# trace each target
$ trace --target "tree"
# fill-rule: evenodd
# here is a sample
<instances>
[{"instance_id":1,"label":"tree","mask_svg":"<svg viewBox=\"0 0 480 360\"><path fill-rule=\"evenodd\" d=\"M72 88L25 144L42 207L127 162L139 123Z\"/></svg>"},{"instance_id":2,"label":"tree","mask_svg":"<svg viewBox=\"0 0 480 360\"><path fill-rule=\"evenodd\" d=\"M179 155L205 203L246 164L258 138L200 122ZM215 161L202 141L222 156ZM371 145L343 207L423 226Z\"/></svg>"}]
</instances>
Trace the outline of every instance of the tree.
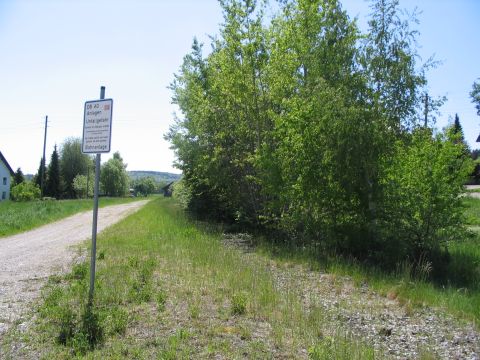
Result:
<instances>
[{"instance_id":1,"label":"tree","mask_svg":"<svg viewBox=\"0 0 480 360\"><path fill-rule=\"evenodd\" d=\"M57 147L55 144L53 153L52 153L50 162L47 169L47 178L45 191L45 195L59 199L61 196L61 180L60 173L59 156L57 151Z\"/></svg>"},{"instance_id":2,"label":"tree","mask_svg":"<svg viewBox=\"0 0 480 360\"><path fill-rule=\"evenodd\" d=\"M155 192L156 188L156 183L153 177L143 177L145 178L138 179L134 181L133 186L134 191L137 196L147 196Z\"/></svg>"},{"instance_id":3,"label":"tree","mask_svg":"<svg viewBox=\"0 0 480 360\"><path fill-rule=\"evenodd\" d=\"M32 182L28 181L25 181L15 186L11 190L11 194L12 200L17 201L30 201L41 198L41 192L39 186Z\"/></svg>"},{"instance_id":4,"label":"tree","mask_svg":"<svg viewBox=\"0 0 480 360\"><path fill-rule=\"evenodd\" d=\"M453 126L453 130L454 134L459 134L461 137L463 141L464 139L464 135L462 126L461 126L458 114L455 114L454 122Z\"/></svg>"},{"instance_id":5,"label":"tree","mask_svg":"<svg viewBox=\"0 0 480 360\"><path fill-rule=\"evenodd\" d=\"M23 183L25 180L24 175L20 167L19 167L15 173L14 177L13 186Z\"/></svg>"},{"instance_id":6,"label":"tree","mask_svg":"<svg viewBox=\"0 0 480 360\"><path fill-rule=\"evenodd\" d=\"M257 1L243 1L227 0L220 2L224 12L224 23L221 27L220 37L212 43L214 50L205 60L202 55L201 46L195 39L192 48L192 52L185 57L183 64L171 87L174 94L172 99L180 108L185 118L179 119L168 135L179 155L179 165L186 179L185 185L192 193L189 207L204 216L214 216L230 221L234 219L254 223L258 222L260 211L264 203L257 180L257 170L254 163L256 155L265 139L264 134L270 125L266 110L265 85L263 81L268 54L265 42L266 34L262 25L263 17L263 5L257 7Z\"/></svg>"},{"instance_id":7,"label":"tree","mask_svg":"<svg viewBox=\"0 0 480 360\"><path fill-rule=\"evenodd\" d=\"M81 138L67 138L60 147L60 173L63 183L63 188L65 196L69 198L75 198L75 191L73 187L73 180L78 175L87 175L88 169L92 163L90 156L82 153L81 148Z\"/></svg>"},{"instance_id":8,"label":"tree","mask_svg":"<svg viewBox=\"0 0 480 360\"><path fill-rule=\"evenodd\" d=\"M474 103L477 110L477 115L479 115L480 117L480 82L476 82L476 81L473 83L472 90L470 93L470 95L472 99L472 103Z\"/></svg>"},{"instance_id":9,"label":"tree","mask_svg":"<svg viewBox=\"0 0 480 360\"><path fill-rule=\"evenodd\" d=\"M460 122L458 114L455 114L454 122L451 126L447 131L447 135L451 141L462 146L464 150L463 152L467 157L470 153L470 150L468 145L465 140L462 126Z\"/></svg>"},{"instance_id":10,"label":"tree","mask_svg":"<svg viewBox=\"0 0 480 360\"><path fill-rule=\"evenodd\" d=\"M371 87L373 94L387 119L392 130L398 133L405 129L411 129L419 122L420 118L416 111L421 104L422 94L422 89L426 84L425 70L434 65L431 61L417 69L416 60L418 56L415 46L418 31L411 29L411 23L418 23L415 12L408 18L401 18L399 7L399 0L371 0L371 18L368 22L369 26L361 62Z\"/></svg>"},{"instance_id":11,"label":"tree","mask_svg":"<svg viewBox=\"0 0 480 360\"><path fill-rule=\"evenodd\" d=\"M125 196L128 192L128 188L129 180L128 175L126 170L127 164L124 164L119 152L115 152L112 159L108 160L101 168L100 179L103 191L108 196Z\"/></svg>"},{"instance_id":12,"label":"tree","mask_svg":"<svg viewBox=\"0 0 480 360\"><path fill-rule=\"evenodd\" d=\"M33 179L33 183L37 185L39 189L40 187L41 189L42 181L42 176L45 177L46 175L46 168L45 163L43 157L40 161L39 167L36 174L34 175Z\"/></svg>"},{"instance_id":13,"label":"tree","mask_svg":"<svg viewBox=\"0 0 480 360\"><path fill-rule=\"evenodd\" d=\"M416 261L420 253L437 250L444 240L439 218L447 225L449 240L453 240L456 228L461 234L459 201L442 202L456 197L468 164L455 141L450 141L446 134L433 138L429 128L417 135L421 122L422 96L426 82L425 71L432 63L418 67L415 43L417 32L410 29L415 18L403 18L398 8L398 0L373 0L370 27L367 34L360 34L355 21L350 19L338 0L281 0L279 12L269 24L264 17L265 1L221 0L224 22L212 43L212 52L204 57L201 45L195 40L171 86L173 102L178 105L181 114L166 136L176 153L178 166L183 172L180 195L190 210L202 216L209 215L218 219L274 230L301 244L321 244L322 248L366 260L383 260L382 255L391 249L390 266L407 257ZM404 232L399 243L392 237L402 224ZM427 123L430 109L440 103L426 99ZM426 187L422 183L422 176L430 179ZM408 204L413 201L422 201L414 204L408 213ZM400 223L388 217L395 213Z\"/></svg>"},{"instance_id":14,"label":"tree","mask_svg":"<svg viewBox=\"0 0 480 360\"><path fill-rule=\"evenodd\" d=\"M445 247L448 242L461 239L466 230L464 223L462 201L461 195L464 191L464 183L473 168L473 162L465 153L462 144L451 141L450 135L444 132L432 138L431 134L428 130L420 129L411 134L408 147L401 141L396 142L396 150L393 156L383 159L381 182L384 191L378 213L378 225L382 238L377 250L384 261L393 265L402 258L409 258L415 265L421 265L422 260L433 263L434 270L442 270L438 263L441 253L449 250Z\"/></svg>"},{"instance_id":15,"label":"tree","mask_svg":"<svg viewBox=\"0 0 480 360\"><path fill-rule=\"evenodd\" d=\"M78 198L84 198L93 196L94 188L94 179L93 177L87 178L87 176L83 175L77 175L74 179L73 183L73 187Z\"/></svg>"}]
</instances>

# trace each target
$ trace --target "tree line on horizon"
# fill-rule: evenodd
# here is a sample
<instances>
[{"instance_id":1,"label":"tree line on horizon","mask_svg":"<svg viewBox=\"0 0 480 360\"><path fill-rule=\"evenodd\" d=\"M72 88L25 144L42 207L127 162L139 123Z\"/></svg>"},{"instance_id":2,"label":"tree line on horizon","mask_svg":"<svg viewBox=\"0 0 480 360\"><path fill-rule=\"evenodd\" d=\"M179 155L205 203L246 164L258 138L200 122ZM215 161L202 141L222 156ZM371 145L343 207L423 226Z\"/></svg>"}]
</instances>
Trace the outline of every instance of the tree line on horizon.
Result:
<instances>
[{"instance_id":1,"label":"tree line on horizon","mask_svg":"<svg viewBox=\"0 0 480 360\"><path fill-rule=\"evenodd\" d=\"M417 22L414 15L404 15L397 0L372 0L368 31L361 34L355 19L350 19L338 0L284 0L279 2L279 12L267 18L268 1L243 0L222 0L223 20L218 35L211 38L211 50L207 55L200 43L195 39L171 85L172 99L182 112L165 136L171 143L183 174L177 193L187 208L198 216L234 223L272 234L273 241L290 242L297 246L308 246L392 268L405 259L419 266L427 261L435 270L448 260L447 243L466 237L460 194L464 192L463 184L474 167L460 132L453 127L440 131L434 130L435 112L445 99L433 99L427 95L426 71L437 64L432 60L420 65L416 47L417 31L411 27Z\"/></svg>"},{"instance_id":2,"label":"tree line on horizon","mask_svg":"<svg viewBox=\"0 0 480 360\"><path fill-rule=\"evenodd\" d=\"M29 200L42 197L61 199L70 199L92 197L94 190L95 164L92 156L81 152L81 139L72 137L65 140L58 151L56 144L47 167L42 158L38 170L30 182L26 182L20 168L16 172L13 180L12 195L13 200ZM128 195L130 183L125 164L119 152L115 152L112 158L101 165L100 180L101 194L114 197ZM41 189L43 184L43 194Z\"/></svg>"}]
</instances>

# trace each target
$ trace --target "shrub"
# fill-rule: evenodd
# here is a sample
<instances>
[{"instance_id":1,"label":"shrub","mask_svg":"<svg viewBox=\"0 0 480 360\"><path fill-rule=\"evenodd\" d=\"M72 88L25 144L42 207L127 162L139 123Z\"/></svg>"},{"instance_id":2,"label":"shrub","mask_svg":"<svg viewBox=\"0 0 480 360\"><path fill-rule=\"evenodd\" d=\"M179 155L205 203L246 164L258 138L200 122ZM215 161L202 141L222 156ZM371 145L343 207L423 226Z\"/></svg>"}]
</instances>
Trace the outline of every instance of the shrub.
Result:
<instances>
[{"instance_id":1,"label":"shrub","mask_svg":"<svg viewBox=\"0 0 480 360\"><path fill-rule=\"evenodd\" d=\"M40 187L31 182L26 182L26 181L14 186L11 190L11 196L12 200L19 201L31 201L36 199L40 199L41 195Z\"/></svg>"},{"instance_id":2,"label":"shrub","mask_svg":"<svg viewBox=\"0 0 480 360\"><path fill-rule=\"evenodd\" d=\"M88 178L84 175L79 174L74 178L73 183L73 188L77 197L80 198L92 197L93 196L94 188L94 177L93 175Z\"/></svg>"},{"instance_id":3,"label":"shrub","mask_svg":"<svg viewBox=\"0 0 480 360\"><path fill-rule=\"evenodd\" d=\"M433 137L428 130L415 131L407 144L397 142L394 156L384 160L380 184L383 188L383 195L378 208L376 235L380 241L382 256L389 254L388 260L397 260L408 257L413 264L419 264L427 260L437 262L445 258L441 253L448 241L458 240L466 233L461 202L464 181L471 171L472 161L462 153L462 147L450 140L443 134Z\"/></svg>"}]
</instances>

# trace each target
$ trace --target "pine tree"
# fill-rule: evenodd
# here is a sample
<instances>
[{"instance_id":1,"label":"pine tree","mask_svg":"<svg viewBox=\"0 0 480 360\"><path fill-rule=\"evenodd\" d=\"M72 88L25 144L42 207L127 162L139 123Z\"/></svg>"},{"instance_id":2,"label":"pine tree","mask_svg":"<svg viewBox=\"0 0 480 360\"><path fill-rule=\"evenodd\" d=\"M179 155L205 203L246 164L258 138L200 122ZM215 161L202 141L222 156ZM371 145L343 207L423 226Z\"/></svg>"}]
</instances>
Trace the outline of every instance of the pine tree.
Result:
<instances>
[{"instance_id":1,"label":"pine tree","mask_svg":"<svg viewBox=\"0 0 480 360\"><path fill-rule=\"evenodd\" d=\"M465 140L462 126L461 126L458 114L455 114L454 122L451 126L448 132L449 136L454 143L462 145L464 155L469 155L470 151L469 147Z\"/></svg>"},{"instance_id":2,"label":"pine tree","mask_svg":"<svg viewBox=\"0 0 480 360\"><path fill-rule=\"evenodd\" d=\"M55 145L48 168L47 173L47 178L45 191L45 195L59 199L61 193L61 181L60 177L59 156L57 150L57 146Z\"/></svg>"},{"instance_id":3,"label":"pine tree","mask_svg":"<svg viewBox=\"0 0 480 360\"><path fill-rule=\"evenodd\" d=\"M24 175L21 169L22 168L18 168L16 172L15 171L14 180L14 185L17 185L25 181Z\"/></svg>"},{"instance_id":4,"label":"pine tree","mask_svg":"<svg viewBox=\"0 0 480 360\"><path fill-rule=\"evenodd\" d=\"M480 81L478 82L474 81L476 82L473 83L472 90L470 93L471 99L472 99L472 103L474 103L477 110L477 115L479 115L480 117Z\"/></svg>"},{"instance_id":5,"label":"pine tree","mask_svg":"<svg viewBox=\"0 0 480 360\"><path fill-rule=\"evenodd\" d=\"M45 180L46 172L46 168L44 159L42 158L40 161L39 167L37 172L34 176L33 181L39 188L41 188L42 180L42 176L43 176ZM43 172L42 170L43 168Z\"/></svg>"},{"instance_id":6,"label":"pine tree","mask_svg":"<svg viewBox=\"0 0 480 360\"><path fill-rule=\"evenodd\" d=\"M464 141L464 137L463 130L462 126L461 126L458 114L455 114L455 117L453 127L453 133L456 134L460 134L462 141Z\"/></svg>"}]
</instances>

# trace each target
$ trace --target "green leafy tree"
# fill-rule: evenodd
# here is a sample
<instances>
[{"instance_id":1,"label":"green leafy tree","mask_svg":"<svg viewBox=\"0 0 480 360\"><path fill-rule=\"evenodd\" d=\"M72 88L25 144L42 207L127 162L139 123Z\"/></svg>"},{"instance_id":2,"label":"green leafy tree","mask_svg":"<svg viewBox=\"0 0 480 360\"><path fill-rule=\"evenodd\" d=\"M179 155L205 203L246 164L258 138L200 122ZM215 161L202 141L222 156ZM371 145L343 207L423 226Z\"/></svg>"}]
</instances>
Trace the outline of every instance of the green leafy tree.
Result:
<instances>
[{"instance_id":1,"label":"green leafy tree","mask_svg":"<svg viewBox=\"0 0 480 360\"><path fill-rule=\"evenodd\" d=\"M257 181L257 170L255 166L255 157L265 139L266 129L271 126L266 110L265 85L263 81L268 54L265 41L265 32L262 24L263 18L263 5L258 5L256 1L236 1L230 0L221 2L224 14L224 23L221 27L219 38L213 42L213 51L206 60L202 56L201 45L194 41L191 54L187 55L182 66L171 87L174 94L172 99L180 108L184 116L171 130L167 137L174 145L180 160L178 164L186 178L185 185L192 193L190 208L201 214L231 220L235 219L248 222L256 223L260 214L263 200Z\"/></svg>"},{"instance_id":2,"label":"green leafy tree","mask_svg":"<svg viewBox=\"0 0 480 360\"><path fill-rule=\"evenodd\" d=\"M134 181L133 186L134 191L137 196L147 196L154 193L156 189L156 183L153 177L145 177Z\"/></svg>"},{"instance_id":3,"label":"green leafy tree","mask_svg":"<svg viewBox=\"0 0 480 360\"><path fill-rule=\"evenodd\" d=\"M361 62L365 70L373 95L389 123L390 128L399 134L403 129L411 129L417 125L420 119L416 110L421 108L422 90L426 84L425 71L430 67L435 65L434 61L429 61L419 69L416 62L418 55L415 47L418 31L411 28L411 23L418 23L415 13L406 18L401 16L401 12L399 8L399 0L371 0L371 17L365 43Z\"/></svg>"},{"instance_id":4,"label":"green leafy tree","mask_svg":"<svg viewBox=\"0 0 480 360\"><path fill-rule=\"evenodd\" d=\"M356 27L337 1L295 1L284 9L284 15L277 20L272 31L274 44L269 69L269 81L272 85L272 99L275 105L273 134L275 141L274 147L265 158L265 165L271 175L264 183L270 194L272 214L267 214L274 223L301 237L313 239L320 236L334 247L348 248L348 243L358 243L360 247L368 238L365 233L367 226L366 219L369 215L368 190L382 138L379 133L381 127L373 122L375 111L362 101L356 101L366 90L367 85L355 65L357 54L356 43L360 36Z\"/></svg>"},{"instance_id":5,"label":"green leafy tree","mask_svg":"<svg viewBox=\"0 0 480 360\"><path fill-rule=\"evenodd\" d=\"M24 174L23 173L20 167L19 167L15 173L14 176L13 182L13 186L23 183L25 180Z\"/></svg>"},{"instance_id":6,"label":"green leafy tree","mask_svg":"<svg viewBox=\"0 0 480 360\"><path fill-rule=\"evenodd\" d=\"M465 231L461 195L464 191L463 185L473 167L473 162L465 153L461 143L451 141L451 136L444 133L432 138L430 131L418 130L412 135L408 147L401 141L397 142L394 156L383 159L384 163L381 180L384 192L378 218L379 232L383 235L378 250L385 261L393 260L389 263L393 265L402 258L408 258L419 266L422 260L438 263L441 252L446 252L446 242L458 240ZM385 258L387 252L391 257Z\"/></svg>"},{"instance_id":7,"label":"green leafy tree","mask_svg":"<svg viewBox=\"0 0 480 360\"><path fill-rule=\"evenodd\" d=\"M82 153L81 148L81 138L69 138L64 141L60 147L60 173L63 183L63 188L65 196L69 198L75 198L75 191L73 187L73 180L78 175L87 175L88 169L92 163L90 156Z\"/></svg>"},{"instance_id":8,"label":"green leafy tree","mask_svg":"<svg viewBox=\"0 0 480 360\"><path fill-rule=\"evenodd\" d=\"M127 164L124 164L123 160L119 152L115 152L112 159L108 160L101 168L100 179L102 188L104 192L108 196L114 196L112 197L125 196L128 192L128 184L129 184L127 171L126 170Z\"/></svg>"},{"instance_id":9,"label":"green leafy tree","mask_svg":"<svg viewBox=\"0 0 480 360\"><path fill-rule=\"evenodd\" d=\"M45 189L45 195L59 199L61 196L61 179L60 174L59 155L57 151L57 147L55 144L54 150L51 156L50 162L48 166L47 173L47 177Z\"/></svg>"},{"instance_id":10,"label":"green leafy tree","mask_svg":"<svg viewBox=\"0 0 480 360\"><path fill-rule=\"evenodd\" d=\"M12 200L17 201L30 201L41 198L41 192L39 186L34 183L29 181L25 181L11 188L11 196Z\"/></svg>"},{"instance_id":11,"label":"green leafy tree","mask_svg":"<svg viewBox=\"0 0 480 360\"><path fill-rule=\"evenodd\" d=\"M393 266L400 258L393 250L397 244L402 250L397 253L417 261L420 253L436 252L443 241L437 221L431 228L433 216L445 220L451 240L456 228L462 233L457 216L460 210L458 201L445 206L441 199L454 197L467 165L463 155L458 153L457 135L452 134L453 141L446 141L447 135L432 139L430 130L417 134L422 116L422 97L426 83L425 72L433 62L418 66L415 42L417 33L410 27L415 18L403 18L396 0L373 0L369 31L365 34L360 33L354 20L350 19L338 0L287 0L279 2L280 10L269 24L264 15L265 2L224 0L221 4L225 18L218 35L212 42L212 52L204 57L201 45L195 40L171 86L173 102L178 105L181 114L166 136L176 153L178 166L183 172L179 195L188 208L200 215L284 232L297 243L311 243L359 258L378 261L388 252ZM408 215L419 220L406 230L396 243L392 237L398 224L387 222L389 214L396 214L401 222L411 223L402 212L407 203L395 200L397 196L424 202L414 205ZM418 200L416 185L421 186L419 174L428 175L431 166L440 184L421 191L423 198ZM411 165L400 160L395 168L387 159L402 157L412 159ZM432 121L430 110L442 102L429 100L426 115ZM418 235L414 243L406 234L414 228ZM389 184L399 183L402 194L394 192ZM406 171L413 174L410 178L403 176ZM413 161L416 154L422 161ZM426 160L431 154L432 165Z\"/></svg>"},{"instance_id":12,"label":"green leafy tree","mask_svg":"<svg viewBox=\"0 0 480 360\"><path fill-rule=\"evenodd\" d=\"M93 177L87 178L87 176L83 175L77 175L74 179L73 183L73 187L76 194L78 198L82 198L91 197L93 196L94 188L94 179Z\"/></svg>"}]
</instances>

